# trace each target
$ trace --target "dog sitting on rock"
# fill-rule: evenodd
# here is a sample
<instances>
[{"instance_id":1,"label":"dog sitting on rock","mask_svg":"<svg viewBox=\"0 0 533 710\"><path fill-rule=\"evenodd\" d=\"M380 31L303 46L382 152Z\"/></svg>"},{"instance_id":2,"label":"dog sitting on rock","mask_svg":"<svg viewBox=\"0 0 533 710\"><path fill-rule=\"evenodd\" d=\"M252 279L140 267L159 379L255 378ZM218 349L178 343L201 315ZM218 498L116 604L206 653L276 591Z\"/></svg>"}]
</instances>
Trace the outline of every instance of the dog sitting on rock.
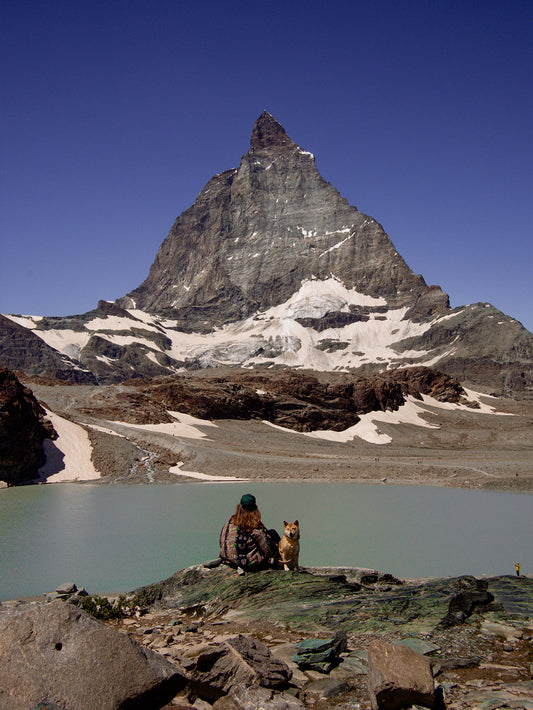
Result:
<instances>
[{"instance_id":1,"label":"dog sitting on rock","mask_svg":"<svg viewBox=\"0 0 533 710\"><path fill-rule=\"evenodd\" d=\"M299 523L297 519L294 523L288 523L284 520L284 533L279 543L279 552L280 562L283 566L284 570L299 570L299 557L300 543L299 545L300 533Z\"/></svg>"}]
</instances>

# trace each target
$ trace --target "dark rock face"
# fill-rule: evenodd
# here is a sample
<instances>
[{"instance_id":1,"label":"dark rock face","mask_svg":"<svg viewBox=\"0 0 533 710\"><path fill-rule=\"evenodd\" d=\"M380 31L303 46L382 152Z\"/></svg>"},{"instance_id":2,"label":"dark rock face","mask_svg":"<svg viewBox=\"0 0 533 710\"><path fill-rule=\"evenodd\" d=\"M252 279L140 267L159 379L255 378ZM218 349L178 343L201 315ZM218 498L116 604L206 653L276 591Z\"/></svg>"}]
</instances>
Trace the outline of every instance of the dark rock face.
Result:
<instances>
[{"instance_id":1,"label":"dark rock face","mask_svg":"<svg viewBox=\"0 0 533 710\"><path fill-rule=\"evenodd\" d=\"M157 353L156 359L151 360L148 356L154 350L140 343L133 343L127 346L118 345L109 341L104 335L92 335L80 355L80 362L94 373L99 380L108 383L115 383L133 377L148 377L164 375L175 368L175 363L161 352ZM166 345L165 335L147 333L140 328L134 328L139 338L152 340L160 347ZM113 362L112 368L108 363Z\"/></svg>"},{"instance_id":2,"label":"dark rock face","mask_svg":"<svg viewBox=\"0 0 533 710\"><path fill-rule=\"evenodd\" d=\"M165 409L184 412L203 419L260 419L300 431L311 431L317 429L344 430L357 423L360 415L374 411L397 410L406 400L406 396L428 394L444 401L458 402L463 391L459 383L446 375L428 368L418 367L372 376L342 375L323 377L321 382L316 375L293 371L268 371L245 373L227 373L222 377L215 375L208 377L175 377L142 385L145 395L149 395Z\"/></svg>"},{"instance_id":3,"label":"dark rock face","mask_svg":"<svg viewBox=\"0 0 533 710\"><path fill-rule=\"evenodd\" d=\"M386 374L394 382L400 384L403 395L411 395L420 400L422 394L430 396L440 401L445 401L455 403L459 402L460 398L465 392L457 380L448 375L433 369L425 367L411 367L413 368L398 369Z\"/></svg>"},{"instance_id":4,"label":"dark rock face","mask_svg":"<svg viewBox=\"0 0 533 710\"><path fill-rule=\"evenodd\" d=\"M488 590L488 584L486 580L476 580L475 588L468 584L466 589L460 591L453 595L450 600L447 614L440 623L438 627L447 628L462 623L476 610L486 608L494 601L494 597Z\"/></svg>"},{"instance_id":5,"label":"dark rock face","mask_svg":"<svg viewBox=\"0 0 533 710\"><path fill-rule=\"evenodd\" d=\"M439 321L419 337L406 339L395 344L395 349L399 352L415 347L429 350L443 357L439 362L439 368L462 382L466 381L483 383L499 394L533 390L533 335L518 322L487 303L479 303L452 310L447 318ZM449 348L453 342L453 348L451 353Z\"/></svg>"},{"instance_id":6,"label":"dark rock face","mask_svg":"<svg viewBox=\"0 0 533 710\"><path fill-rule=\"evenodd\" d=\"M312 155L295 144L276 120L265 111L254 124L248 153L244 155L238 168L215 176L199 194L194 205L179 216L161 247L144 284L117 302L128 309L133 303L140 309L177 318L186 329L211 330L214 325L240 319L288 300L300 287L304 278L328 279L333 274L348 287L376 297L385 297L392 308L407 305L422 315L443 312L448 306L448 297L438 289L429 290L422 277L414 274L397 253L391 241L378 223L351 206L318 172Z\"/></svg>"},{"instance_id":7,"label":"dark rock face","mask_svg":"<svg viewBox=\"0 0 533 710\"><path fill-rule=\"evenodd\" d=\"M39 404L31 391L23 386L12 372L0 366L0 479L10 484L22 483L34 479L40 466L45 463L45 454L43 448L43 442L45 438L56 439L56 434L50 422L44 420L45 411Z\"/></svg>"},{"instance_id":8,"label":"dark rock face","mask_svg":"<svg viewBox=\"0 0 533 710\"><path fill-rule=\"evenodd\" d=\"M61 707L83 710L125 710L129 708L156 710L163 707L185 686L186 680L176 667L155 653L141 648L127 636L110 628L74 607L61 601L46 604L24 605L18 609L0 609L0 705L5 710L26 710L51 699Z\"/></svg>"},{"instance_id":9,"label":"dark rock face","mask_svg":"<svg viewBox=\"0 0 533 710\"><path fill-rule=\"evenodd\" d=\"M96 378L91 372L81 367L79 363L66 356L49 346L31 330L16 323L0 314L0 362L2 366L14 370L21 371L31 375L44 376L79 384L86 383L96 384Z\"/></svg>"}]
</instances>

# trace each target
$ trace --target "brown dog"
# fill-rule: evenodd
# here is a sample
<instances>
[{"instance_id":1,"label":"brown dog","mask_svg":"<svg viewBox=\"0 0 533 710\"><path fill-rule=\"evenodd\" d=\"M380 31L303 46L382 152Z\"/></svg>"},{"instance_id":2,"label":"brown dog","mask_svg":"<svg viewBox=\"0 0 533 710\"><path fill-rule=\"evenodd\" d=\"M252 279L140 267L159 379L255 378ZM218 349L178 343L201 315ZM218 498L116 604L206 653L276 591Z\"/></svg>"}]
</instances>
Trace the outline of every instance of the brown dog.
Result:
<instances>
[{"instance_id":1,"label":"brown dog","mask_svg":"<svg viewBox=\"0 0 533 710\"><path fill-rule=\"evenodd\" d=\"M284 520L284 534L279 543L279 549L280 561L283 565L284 571L299 569L299 551L300 547L299 542L300 534L299 523L297 519L294 523L288 523Z\"/></svg>"}]
</instances>

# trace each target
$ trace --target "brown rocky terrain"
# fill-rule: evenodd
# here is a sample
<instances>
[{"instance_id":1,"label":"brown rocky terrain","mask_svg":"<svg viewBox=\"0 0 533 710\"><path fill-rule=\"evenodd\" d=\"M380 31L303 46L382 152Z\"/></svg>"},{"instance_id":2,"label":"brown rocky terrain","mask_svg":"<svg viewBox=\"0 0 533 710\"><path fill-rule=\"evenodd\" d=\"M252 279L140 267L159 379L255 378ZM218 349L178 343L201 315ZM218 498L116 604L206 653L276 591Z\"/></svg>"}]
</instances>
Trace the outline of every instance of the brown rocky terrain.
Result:
<instances>
[{"instance_id":1,"label":"brown rocky terrain","mask_svg":"<svg viewBox=\"0 0 533 710\"><path fill-rule=\"evenodd\" d=\"M213 476L235 476L246 479L282 479L406 483L527 491L533 490L532 441L533 408L528 400L483 398L479 401L496 409L493 414L471 407L460 407L439 399L455 401L461 392L450 378L430 375L424 369L414 368L409 376L399 370L384 377L372 376L363 387L361 378L340 373L296 373L289 371L240 371L233 369L191 372L179 378L131 381L126 384L105 386L51 384L47 381L26 381L46 408L87 429L92 445L92 459L104 482L116 481L168 483L184 480L168 469L181 462L181 473L198 472ZM422 416L410 423L377 422L381 433L390 436L391 442L382 446L357 437L347 441L319 439L297 430L305 427L304 413L309 412L340 421L353 421L368 405L380 398L390 406L419 390L433 395L433 404L417 400ZM226 404L236 416L243 401L256 407L256 419L213 419L214 427L198 421L194 433L184 431L171 433L156 425L176 420L166 411L187 411L201 417L221 415ZM269 411L283 421L283 430L264 423Z\"/></svg>"},{"instance_id":2,"label":"brown rocky terrain","mask_svg":"<svg viewBox=\"0 0 533 710\"><path fill-rule=\"evenodd\" d=\"M458 402L464 392L459 383L449 376L429 368L419 367L373 375L321 374L287 370L279 371L262 370L250 372L230 371L223 373L211 372L199 377L176 376L140 382L134 381L125 382L144 393L136 395L122 393L123 405L130 403L131 417L145 416L150 412L162 422L170 420L165 410L181 411L202 419L264 420L298 431L312 431L316 429L344 430L357 423L359 415L375 411L395 411L404 403L408 394L420 399L423 393L442 401ZM163 406L163 412L156 414L154 403Z\"/></svg>"}]
</instances>

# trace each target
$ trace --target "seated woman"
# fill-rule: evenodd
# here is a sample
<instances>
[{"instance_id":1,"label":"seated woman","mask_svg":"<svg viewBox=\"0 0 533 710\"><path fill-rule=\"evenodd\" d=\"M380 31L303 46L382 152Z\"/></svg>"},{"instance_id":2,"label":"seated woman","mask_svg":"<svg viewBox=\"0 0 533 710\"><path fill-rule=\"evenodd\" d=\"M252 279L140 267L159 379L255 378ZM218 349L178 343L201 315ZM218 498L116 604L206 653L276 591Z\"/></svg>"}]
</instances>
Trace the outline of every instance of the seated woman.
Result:
<instances>
[{"instance_id":1,"label":"seated woman","mask_svg":"<svg viewBox=\"0 0 533 710\"><path fill-rule=\"evenodd\" d=\"M251 494L244 494L241 499L235 512L224 525L220 534L220 558L227 564L249 571L263 569L269 566L275 566L278 558L278 548L279 536L275 530L267 530L261 520L261 516L257 506L255 497Z\"/></svg>"}]
</instances>

